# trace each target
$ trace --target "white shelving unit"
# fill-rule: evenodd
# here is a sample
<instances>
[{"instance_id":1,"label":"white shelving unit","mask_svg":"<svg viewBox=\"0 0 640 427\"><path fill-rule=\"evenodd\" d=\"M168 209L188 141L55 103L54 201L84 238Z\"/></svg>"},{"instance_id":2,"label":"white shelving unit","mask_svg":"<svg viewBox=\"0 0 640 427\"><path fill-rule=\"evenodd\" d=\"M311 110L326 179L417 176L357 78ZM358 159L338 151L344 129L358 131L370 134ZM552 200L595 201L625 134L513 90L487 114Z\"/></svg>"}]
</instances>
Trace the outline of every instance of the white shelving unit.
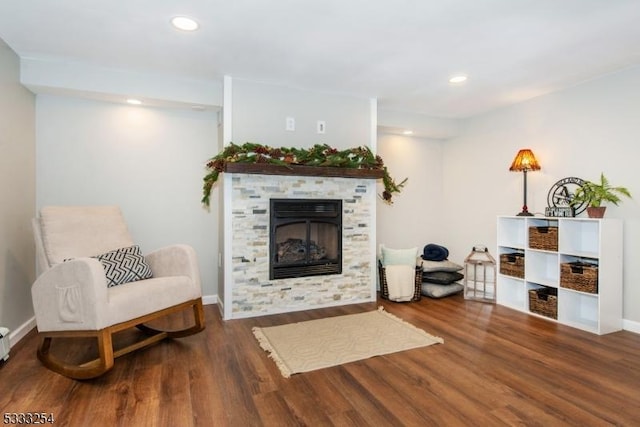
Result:
<instances>
[{"instance_id":1,"label":"white shelving unit","mask_svg":"<svg viewBox=\"0 0 640 427\"><path fill-rule=\"evenodd\" d=\"M497 303L532 315L540 316L529 311L529 290L544 287L557 288L557 322L598 334L606 334L622 329L622 288L623 280L622 257L623 228L621 219L562 218L499 216L497 220L497 243L498 263L501 254L523 252L525 257L523 278L500 274L499 264L497 270ZM598 266L598 293L582 292L560 286L561 264L575 261L587 261ZM529 227L558 226L558 251L536 249L529 247Z\"/></svg>"}]
</instances>

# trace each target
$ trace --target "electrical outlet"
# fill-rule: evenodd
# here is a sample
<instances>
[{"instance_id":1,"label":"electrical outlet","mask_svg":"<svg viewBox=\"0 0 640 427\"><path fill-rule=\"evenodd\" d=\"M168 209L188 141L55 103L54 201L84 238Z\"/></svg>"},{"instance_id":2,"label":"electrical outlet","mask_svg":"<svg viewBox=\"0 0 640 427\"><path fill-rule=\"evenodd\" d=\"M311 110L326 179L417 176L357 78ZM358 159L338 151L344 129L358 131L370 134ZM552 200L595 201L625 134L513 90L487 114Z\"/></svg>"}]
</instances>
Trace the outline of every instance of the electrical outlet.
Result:
<instances>
[{"instance_id":1,"label":"electrical outlet","mask_svg":"<svg viewBox=\"0 0 640 427\"><path fill-rule=\"evenodd\" d=\"M318 120L317 123L317 133L320 134L325 134L326 126L325 121L322 121Z\"/></svg>"},{"instance_id":2,"label":"electrical outlet","mask_svg":"<svg viewBox=\"0 0 640 427\"><path fill-rule=\"evenodd\" d=\"M286 117L286 122L285 127L286 131L295 131L295 118L293 117Z\"/></svg>"}]
</instances>

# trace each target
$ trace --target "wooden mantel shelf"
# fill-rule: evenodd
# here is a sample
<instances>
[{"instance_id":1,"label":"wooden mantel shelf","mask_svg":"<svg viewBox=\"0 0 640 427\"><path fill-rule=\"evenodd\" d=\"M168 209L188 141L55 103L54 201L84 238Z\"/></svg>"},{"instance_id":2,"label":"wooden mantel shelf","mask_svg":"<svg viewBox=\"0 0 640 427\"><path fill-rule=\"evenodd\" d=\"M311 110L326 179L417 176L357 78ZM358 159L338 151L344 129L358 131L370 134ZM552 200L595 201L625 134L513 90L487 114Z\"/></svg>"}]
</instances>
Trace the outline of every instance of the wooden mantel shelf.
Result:
<instances>
[{"instance_id":1,"label":"wooden mantel shelf","mask_svg":"<svg viewBox=\"0 0 640 427\"><path fill-rule=\"evenodd\" d=\"M269 175L308 176L331 177L360 178L363 179L381 179L385 173L380 169L360 169L352 168L330 167L296 165L284 166L265 163L232 163L225 163L225 172L230 173L260 174Z\"/></svg>"}]
</instances>

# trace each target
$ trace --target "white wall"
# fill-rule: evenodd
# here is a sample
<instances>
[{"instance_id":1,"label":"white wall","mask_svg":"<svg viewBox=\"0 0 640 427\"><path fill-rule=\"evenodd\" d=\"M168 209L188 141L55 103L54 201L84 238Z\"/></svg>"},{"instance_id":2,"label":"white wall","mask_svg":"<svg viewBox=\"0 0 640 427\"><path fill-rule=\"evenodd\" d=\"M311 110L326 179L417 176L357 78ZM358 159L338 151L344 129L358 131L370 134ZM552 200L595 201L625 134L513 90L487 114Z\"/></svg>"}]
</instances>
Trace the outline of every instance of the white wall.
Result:
<instances>
[{"instance_id":1,"label":"white wall","mask_svg":"<svg viewBox=\"0 0 640 427\"><path fill-rule=\"evenodd\" d=\"M640 66L620 72L553 94L467 120L460 130L460 136L444 144L443 163L443 205L447 213L443 226L448 232L447 242L456 257L464 256L476 242L485 244L496 253L496 215L515 215L520 211L523 197L523 174L507 171L519 148L532 148L543 170L528 174L528 205L531 212L544 214L548 190L558 179L573 176L595 181L603 171L613 184L628 187L635 198L623 202L619 207L609 206L605 216L624 219L624 319L640 323L640 272L636 267L636 261L640 256L640 173L636 160L640 157L640 121L638 117L640 105Z\"/></svg>"},{"instance_id":2,"label":"white wall","mask_svg":"<svg viewBox=\"0 0 640 427\"><path fill-rule=\"evenodd\" d=\"M370 146L371 113L369 99L303 90L233 78L233 142L237 144L248 142L259 143L276 147L309 147L315 144L327 144L339 149L344 149L360 146ZM295 121L295 131L285 131L285 121L287 117L293 117ZM326 121L326 134L317 134L317 120Z\"/></svg>"},{"instance_id":3,"label":"white wall","mask_svg":"<svg viewBox=\"0 0 640 427\"><path fill-rule=\"evenodd\" d=\"M610 209L606 215L625 219L625 319L640 323L640 290L634 260L640 253L639 224L640 174L635 167L640 127L636 116L640 106L640 69L636 68L613 74L566 90L454 124L444 122L446 133L454 138L443 141L380 134L377 146L392 175L398 179L410 178L404 192L396 197L393 207L378 203L377 242L399 247L418 246L433 242L449 247L451 260L462 261L474 244L485 244L495 252L496 215L518 213L522 203L522 174L507 171L518 148L532 147L542 165L542 171L529 174L529 207L532 212L543 212L549 187L557 180L571 175L595 180L602 170L614 184L627 186L637 198ZM79 203L116 202L124 208L135 238L140 238L144 249L149 249L162 241L191 240L200 255L206 292L214 293L217 262L218 187L214 191L211 213L202 210L199 204L203 162L219 151L214 113L174 110L138 109L121 105L43 95L38 97L37 206L50 203ZM371 144L370 100L327 94L233 79L233 142L251 141L276 146L308 146L321 142L341 148ZM283 129L287 115L296 118L296 132L288 132ZM327 134L316 134L316 120L326 120ZM157 226L164 227L165 232L158 236ZM430 120L425 126L431 130L434 123ZM394 115L394 126L402 125Z\"/></svg>"},{"instance_id":4,"label":"white wall","mask_svg":"<svg viewBox=\"0 0 640 427\"><path fill-rule=\"evenodd\" d=\"M383 159L391 175L398 183L408 177L407 182L401 193L394 194L393 205L388 205L378 198L377 213L377 242L391 248L403 248L418 247L420 254L424 246L430 242L447 246L450 236L443 230L444 213L442 206L443 171L442 167L443 141L396 135L378 134L378 153ZM383 189L379 183L379 194Z\"/></svg>"},{"instance_id":5,"label":"white wall","mask_svg":"<svg viewBox=\"0 0 640 427\"><path fill-rule=\"evenodd\" d=\"M217 209L205 210L200 203L205 161L218 151L217 134L217 116L215 112L184 109L158 109L48 95L37 95L37 206L60 204L116 204L122 208L132 236L145 252L173 243L188 243L198 252L204 295L215 295L217 287L217 260L218 226Z\"/></svg>"},{"instance_id":6,"label":"white wall","mask_svg":"<svg viewBox=\"0 0 640 427\"><path fill-rule=\"evenodd\" d=\"M422 138L437 140L451 139L457 136L459 127L459 120L455 119L438 118L427 116L423 114L410 112L379 109L377 117L377 125L380 132L402 135L404 131L408 130L412 131L412 135L418 136Z\"/></svg>"},{"instance_id":7,"label":"white wall","mask_svg":"<svg viewBox=\"0 0 640 427\"><path fill-rule=\"evenodd\" d=\"M169 107L189 106L212 107L222 105L222 83L216 80L197 80L171 75L122 69L116 69L87 63L71 61L67 59L24 57L21 61L20 79L23 85L31 89L36 93L45 93L115 102L120 102L130 97L144 100L146 105Z\"/></svg>"},{"instance_id":8,"label":"white wall","mask_svg":"<svg viewBox=\"0 0 640 427\"><path fill-rule=\"evenodd\" d=\"M35 96L19 84L19 60L16 54L0 39L0 285L0 326L8 327L12 332L12 341L16 341L28 331L30 327L19 329L33 318L33 310L30 291L31 285L35 278L34 244L30 221L35 212Z\"/></svg>"}]
</instances>

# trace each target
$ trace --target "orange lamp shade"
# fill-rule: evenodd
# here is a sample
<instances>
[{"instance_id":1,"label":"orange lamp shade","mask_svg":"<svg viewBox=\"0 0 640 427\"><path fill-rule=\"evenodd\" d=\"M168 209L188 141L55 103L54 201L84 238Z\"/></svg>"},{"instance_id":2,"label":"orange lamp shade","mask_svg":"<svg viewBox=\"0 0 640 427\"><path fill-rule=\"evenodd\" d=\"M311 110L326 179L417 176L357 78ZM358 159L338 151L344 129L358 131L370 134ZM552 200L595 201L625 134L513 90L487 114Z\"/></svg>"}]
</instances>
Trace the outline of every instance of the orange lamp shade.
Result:
<instances>
[{"instance_id":1,"label":"orange lamp shade","mask_svg":"<svg viewBox=\"0 0 640 427\"><path fill-rule=\"evenodd\" d=\"M521 149L517 154L512 163L509 169L511 171L536 171L541 169L541 168L533 153L530 149Z\"/></svg>"}]
</instances>

